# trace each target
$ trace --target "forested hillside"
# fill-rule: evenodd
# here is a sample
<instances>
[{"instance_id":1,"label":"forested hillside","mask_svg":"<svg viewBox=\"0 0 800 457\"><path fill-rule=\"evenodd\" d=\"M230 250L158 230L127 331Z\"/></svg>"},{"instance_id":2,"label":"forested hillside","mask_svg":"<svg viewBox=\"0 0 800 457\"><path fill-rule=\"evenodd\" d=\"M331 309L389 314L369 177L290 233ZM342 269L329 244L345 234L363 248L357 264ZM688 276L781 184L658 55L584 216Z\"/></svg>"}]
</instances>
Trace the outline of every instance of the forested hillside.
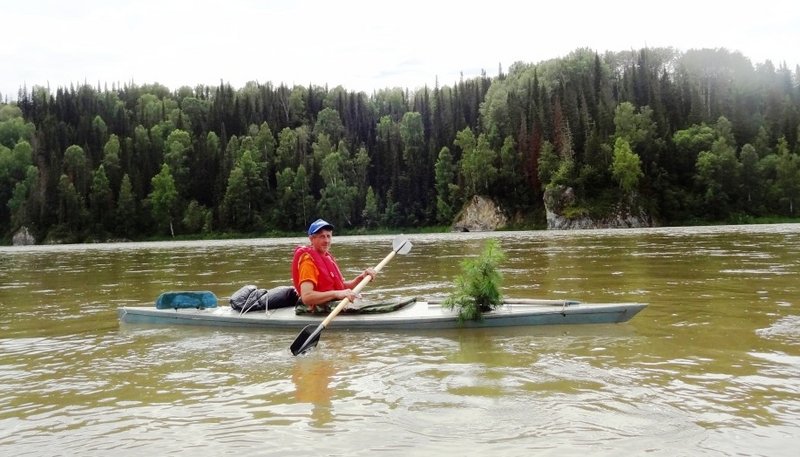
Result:
<instances>
[{"instance_id":1,"label":"forested hillside","mask_svg":"<svg viewBox=\"0 0 800 457\"><path fill-rule=\"evenodd\" d=\"M519 63L493 77L483 76L434 87L386 89L369 94L321 85L295 86L250 83L238 89L227 84L169 89L158 84L21 88L16 102L0 104L0 234L6 239L24 225L41 241L61 242L225 232L301 231L309 221L322 216L340 228L413 227L449 224L463 203L475 194L491 196L506 209L517 227L540 226L544 219L543 192L549 186L572 186L578 199L570 214L602 214L621 202L641 208L661 224L741 220L755 216L796 216L800 189L800 69L776 68L769 62L754 64L740 54L722 49L682 51L660 48L601 54L582 48L563 58L537 63Z\"/></svg>"}]
</instances>

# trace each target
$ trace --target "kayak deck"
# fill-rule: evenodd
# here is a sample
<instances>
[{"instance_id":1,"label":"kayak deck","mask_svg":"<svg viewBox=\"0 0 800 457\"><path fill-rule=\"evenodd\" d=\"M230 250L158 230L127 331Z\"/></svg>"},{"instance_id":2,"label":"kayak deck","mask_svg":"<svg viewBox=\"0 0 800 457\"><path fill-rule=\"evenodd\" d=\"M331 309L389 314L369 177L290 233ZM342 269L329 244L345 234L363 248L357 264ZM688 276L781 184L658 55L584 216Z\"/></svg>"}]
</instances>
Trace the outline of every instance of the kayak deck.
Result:
<instances>
[{"instance_id":1,"label":"kayak deck","mask_svg":"<svg viewBox=\"0 0 800 457\"><path fill-rule=\"evenodd\" d=\"M416 301L396 311L376 314L340 314L329 324L328 329L390 329L413 330L455 328L524 326L535 325L582 324L618 323L627 321L647 306L641 303L621 303L591 304L565 300L547 300L519 299L507 303L483 315L483 320L460 322L456 311L443 308L438 302ZM119 307L118 315L121 322L134 324L191 325L297 329L307 325L319 325L326 315L303 314L297 315L292 307L243 314L227 306L201 309L157 309L151 306L145 307Z\"/></svg>"}]
</instances>

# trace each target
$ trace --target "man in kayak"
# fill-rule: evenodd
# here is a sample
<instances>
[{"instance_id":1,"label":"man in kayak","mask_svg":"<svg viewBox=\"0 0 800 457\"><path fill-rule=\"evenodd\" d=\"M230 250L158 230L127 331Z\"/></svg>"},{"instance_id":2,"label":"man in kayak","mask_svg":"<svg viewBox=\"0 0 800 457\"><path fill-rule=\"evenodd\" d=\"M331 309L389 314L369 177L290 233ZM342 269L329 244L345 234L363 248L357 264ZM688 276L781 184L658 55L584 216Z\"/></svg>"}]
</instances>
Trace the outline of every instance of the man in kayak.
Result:
<instances>
[{"instance_id":1,"label":"man in kayak","mask_svg":"<svg viewBox=\"0 0 800 457\"><path fill-rule=\"evenodd\" d=\"M299 246L295 251L292 266L292 278L294 287L301 301L296 308L298 313L309 312L329 312L340 300L347 298L352 302L359 297L351 290L368 275L374 279L376 272L370 267L350 281L345 281L337 264L330 252L332 240L333 225L319 218L309 225L308 234L310 242L310 246Z\"/></svg>"}]
</instances>

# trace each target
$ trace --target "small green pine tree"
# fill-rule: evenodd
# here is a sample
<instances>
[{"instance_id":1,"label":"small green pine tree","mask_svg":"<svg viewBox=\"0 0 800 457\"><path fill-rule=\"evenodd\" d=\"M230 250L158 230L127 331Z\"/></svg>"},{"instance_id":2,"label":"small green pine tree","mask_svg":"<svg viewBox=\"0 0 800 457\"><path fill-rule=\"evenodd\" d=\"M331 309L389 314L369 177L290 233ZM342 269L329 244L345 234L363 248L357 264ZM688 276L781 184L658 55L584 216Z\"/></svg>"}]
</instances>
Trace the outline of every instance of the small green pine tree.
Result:
<instances>
[{"instance_id":1,"label":"small green pine tree","mask_svg":"<svg viewBox=\"0 0 800 457\"><path fill-rule=\"evenodd\" d=\"M468 259L461 262L462 273L454 280L454 289L444 301L443 306L449 309L457 309L459 313L459 321L482 320L482 313L502 305L503 299L500 289L502 281L502 275L497 268L499 263L505 259L505 255L499 246L498 240L491 239L486 242L481 257L474 259Z\"/></svg>"}]
</instances>

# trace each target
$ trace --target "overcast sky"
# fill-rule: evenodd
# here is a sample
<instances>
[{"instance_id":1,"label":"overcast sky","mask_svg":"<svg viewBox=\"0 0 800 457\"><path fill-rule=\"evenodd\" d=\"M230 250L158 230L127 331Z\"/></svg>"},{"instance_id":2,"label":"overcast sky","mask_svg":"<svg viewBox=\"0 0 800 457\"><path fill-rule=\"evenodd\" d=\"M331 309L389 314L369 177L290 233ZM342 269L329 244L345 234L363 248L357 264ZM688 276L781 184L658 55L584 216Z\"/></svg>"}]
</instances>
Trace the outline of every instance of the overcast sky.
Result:
<instances>
[{"instance_id":1,"label":"overcast sky","mask_svg":"<svg viewBox=\"0 0 800 457\"><path fill-rule=\"evenodd\" d=\"M138 0L134 2L107 0L0 0L0 95L14 99L20 86L48 85L53 88L86 82L93 85L161 83L172 89L200 84L217 85L221 79L237 88L249 81L337 86L367 92L386 87L418 88L428 84L452 85L463 72L465 79L478 75L483 68L490 77L518 61L534 63L566 55L577 48L587 47L599 52L631 50L646 47L673 47L679 50L722 47L743 53L754 65L770 59L776 66L785 61L793 71L800 60L800 1L714 2L700 0L644 1L586 1L560 0L544 2L520 0L460 1L253 0Z\"/></svg>"}]
</instances>

